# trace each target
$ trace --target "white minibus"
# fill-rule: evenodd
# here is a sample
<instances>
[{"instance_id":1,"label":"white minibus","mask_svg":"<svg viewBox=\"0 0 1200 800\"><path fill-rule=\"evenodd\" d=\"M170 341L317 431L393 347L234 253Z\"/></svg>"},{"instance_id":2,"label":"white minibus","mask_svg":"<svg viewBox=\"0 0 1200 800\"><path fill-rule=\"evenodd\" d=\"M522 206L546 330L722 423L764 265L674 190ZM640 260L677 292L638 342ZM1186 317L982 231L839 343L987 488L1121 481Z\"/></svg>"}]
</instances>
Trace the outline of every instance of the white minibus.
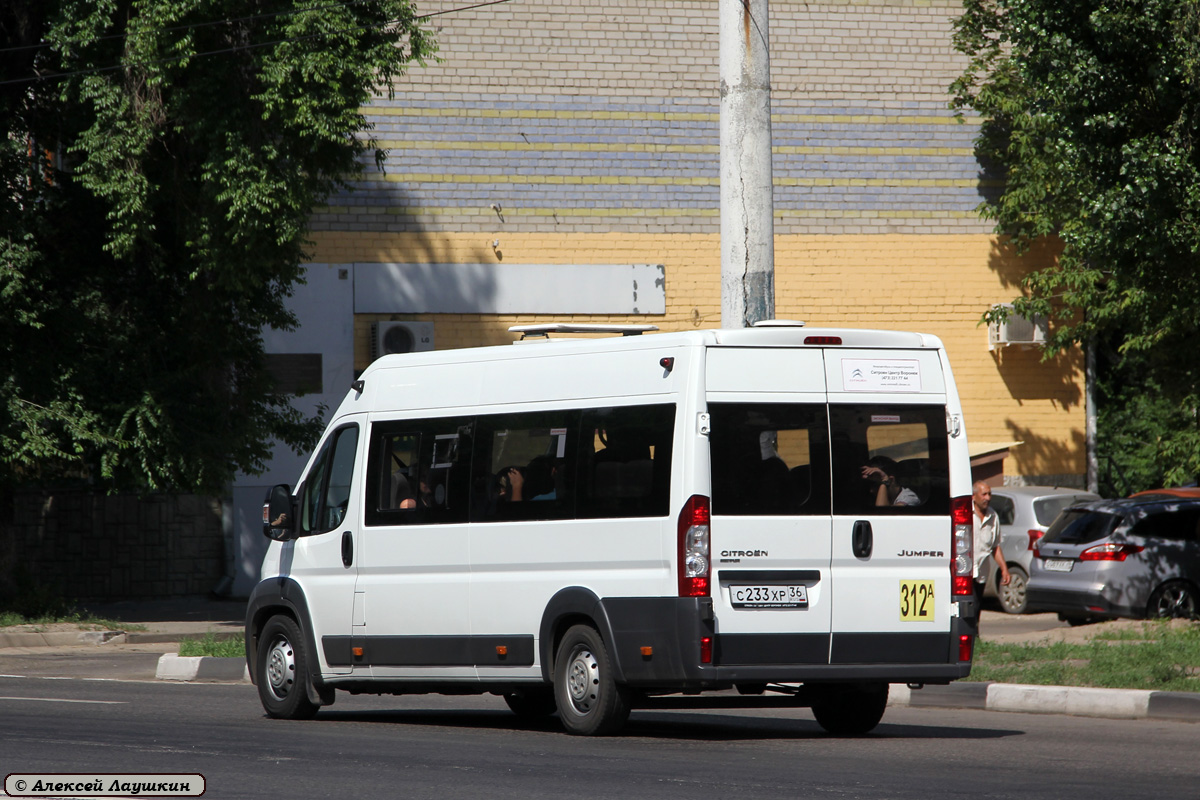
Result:
<instances>
[{"instance_id":1,"label":"white minibus","mask_svg":"<svg viewBox=\"0 0 1200 800\"><path fill-rule=\"evenodd\" d=\"M567 732L589 735L615 732L636 708L808 706L823 729L843 735L873 730L885 712L889 683L942 684L969 675L976 622L971 573L971 474L962 412L945 350L935 336L906 332L811 328L775 321L752 328L639 335L647 326L604 327L623 336L557 338L592 326L526 326L514 345L384 356L365 369L333 416L295 488L275 486L264 504L264 533L272 539L246 613L246 658L264 708L273 718L310 718L340 692L382 694L498 694L518 716L558 715Z\"/></svg>"}]
</instances>

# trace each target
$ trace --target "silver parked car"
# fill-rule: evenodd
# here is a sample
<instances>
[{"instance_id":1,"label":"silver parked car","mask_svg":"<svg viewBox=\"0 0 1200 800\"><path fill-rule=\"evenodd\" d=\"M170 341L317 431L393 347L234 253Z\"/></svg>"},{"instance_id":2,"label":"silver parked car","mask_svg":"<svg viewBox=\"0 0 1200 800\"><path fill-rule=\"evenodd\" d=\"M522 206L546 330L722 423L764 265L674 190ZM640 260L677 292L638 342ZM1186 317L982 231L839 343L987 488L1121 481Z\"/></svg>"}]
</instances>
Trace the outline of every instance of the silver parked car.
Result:
<instances>
[{"instance_id":1,"label":"silver parked car","mask_svg":"<svg viewBox=\"0 0 1200 800\"><path fill-rule=\"evenodd\" d=\"M1067 508L1043 536L1032 564L1028 592L1031 609L1057 612L1061 618L1074 622L1117 617L1146 618L1196 618L1200 608L1200 500L1160 495L1154 495L1103 501Z\"/></svg>"},{"instance_id":2,"label":"silver parked car","mask_svg":"<svg viewBox=\"0 0 1200 800\"><path fill-rule=\"evenodd\" d=\"M999 568L992 560L987 563L988 575L984 596L996 597L1004 611L1014 614L1024 613L1028 607L1026 587L1030 571L1030 565L1037 542L1062 510L1071 505L1099 500L1099 495L1077 489L1046 486L999 487L992 490L991 506L997 513L1001 528L1001 547L1010 572L1010 585L1002 586L999 582Z\"/></svg>"}]
</instances>

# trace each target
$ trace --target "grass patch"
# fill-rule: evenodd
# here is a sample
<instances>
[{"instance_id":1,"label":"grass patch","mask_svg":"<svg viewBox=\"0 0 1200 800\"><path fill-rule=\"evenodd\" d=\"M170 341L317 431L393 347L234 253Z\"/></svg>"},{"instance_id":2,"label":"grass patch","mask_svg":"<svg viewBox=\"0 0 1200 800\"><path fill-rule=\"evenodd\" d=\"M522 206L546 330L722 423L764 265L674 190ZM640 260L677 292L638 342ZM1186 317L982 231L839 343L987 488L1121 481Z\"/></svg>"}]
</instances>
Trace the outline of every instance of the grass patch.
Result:
<instances>
[{"instance_id":1,"label":"grass patch","mask_svg":"<svg viewBox=\"0 0 1200 800\"><path fill-rule=\"evenodd\" d=\"M977 642L970 680L1011 683L1194 692L1200 692L1200 623L1153 621L1139 627L1100 633L1085 643L1015 644Z\"/></svg>"},{"instance_id":2,"label":"grass patch","mask_svg":"<svg viewBox=\"0 0 1200 800\"><path fill-rule=\"evenodd\" d=\"M213 657L232 657L245 658L245 652L244 636L240 634L219 638L210 631L202 638L197 639L191 638L182 639L179 644L179 656L186 657L208 656Z\"/></svg>"}]
</instances>

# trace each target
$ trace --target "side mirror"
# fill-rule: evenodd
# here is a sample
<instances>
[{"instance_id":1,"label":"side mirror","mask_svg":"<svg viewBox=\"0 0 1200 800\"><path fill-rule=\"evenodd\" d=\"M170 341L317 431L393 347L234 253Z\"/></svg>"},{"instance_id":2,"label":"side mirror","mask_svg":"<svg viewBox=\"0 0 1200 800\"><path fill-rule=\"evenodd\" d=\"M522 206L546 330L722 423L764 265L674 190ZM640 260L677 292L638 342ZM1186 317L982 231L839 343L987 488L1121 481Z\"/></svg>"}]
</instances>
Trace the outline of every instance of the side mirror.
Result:
<instances>
[{"instance_id":1,"label":"side mirror","mask_svg":"<svg viewBox=\"0 0 1200 800\"><path fill-rule=\"evenodd\" d=\"M263 532L268 538L279 541L287 541L295 539L297 535L294 505L290 489L285 483L271 487L268 491L265 498L263 508Z\"/></svg>"}]
</instances>

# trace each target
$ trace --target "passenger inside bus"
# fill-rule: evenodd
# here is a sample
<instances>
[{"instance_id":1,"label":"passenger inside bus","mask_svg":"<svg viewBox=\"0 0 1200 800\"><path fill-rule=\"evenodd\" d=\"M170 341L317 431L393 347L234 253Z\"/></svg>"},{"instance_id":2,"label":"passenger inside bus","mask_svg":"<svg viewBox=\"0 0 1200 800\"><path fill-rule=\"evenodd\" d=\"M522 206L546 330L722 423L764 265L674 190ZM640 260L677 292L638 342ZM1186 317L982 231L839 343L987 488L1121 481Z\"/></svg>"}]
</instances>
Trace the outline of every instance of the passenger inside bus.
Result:
<instances>
[{"instance_id":1,"label":"passenger inside bus","mask_svg":"<svg viewBox=\"0 0 1200 800\"><path fill-rule=\"evenodd\" d=\"M898 476L900 471L897 462L887 456L874 456L861 469L861 477L869 483L869 498L875 506L905 506L918 505L920 501L919 497L912 489L901 486Z\"/></svg>"}]
</instances>

